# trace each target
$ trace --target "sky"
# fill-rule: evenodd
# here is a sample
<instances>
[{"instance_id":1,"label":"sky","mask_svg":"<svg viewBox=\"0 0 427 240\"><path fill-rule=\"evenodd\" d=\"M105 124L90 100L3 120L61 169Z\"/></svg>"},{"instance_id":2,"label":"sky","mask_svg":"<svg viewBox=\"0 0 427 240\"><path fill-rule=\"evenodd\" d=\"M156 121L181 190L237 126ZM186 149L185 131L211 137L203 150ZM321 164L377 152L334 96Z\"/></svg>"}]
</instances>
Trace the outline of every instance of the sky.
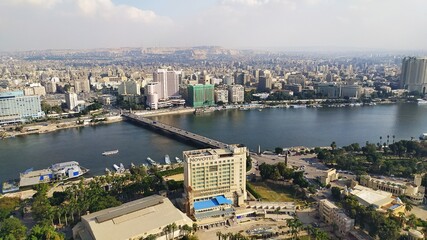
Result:
<instances>
[{"instance_id":1,"label":"sky","mask_svg":"<svg viewBox=\"0 0 427 240\"><path fill-rule=\"evenodd\" d=\"M166 47L219 46L238 49L281 49L304 48L384 50L427 50L427 1L423 0L0 0L0 51L11 51L57 49L78 49L132 47Z\"/></svg>"}]
</instances>

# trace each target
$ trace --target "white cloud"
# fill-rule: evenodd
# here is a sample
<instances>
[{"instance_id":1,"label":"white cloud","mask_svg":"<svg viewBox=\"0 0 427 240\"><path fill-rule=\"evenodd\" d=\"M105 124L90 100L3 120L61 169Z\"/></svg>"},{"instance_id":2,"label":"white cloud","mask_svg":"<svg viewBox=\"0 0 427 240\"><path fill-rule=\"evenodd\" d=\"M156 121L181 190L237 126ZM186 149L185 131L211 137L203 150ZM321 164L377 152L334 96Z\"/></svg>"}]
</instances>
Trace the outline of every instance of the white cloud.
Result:
<instances>
[{"instance_id":1,"label":"white cloud","mask_svg":"<svg viewBox=\"0 0 427 240\"><path fill-rule=\"evenodd\" d=\"M111 0L77 0L77 5L82 14L88 16L97 17L101 17L105 19L116 19L118 18L123 19L127 19L135 21L139 21L148 23L153 21L159 18L153 11L145 10L140 9L132 6L126 5L118 5L114 4Z\"/></svg>"},{"instance_id":2,"label":"white cloud","mask_svg":"<svg viewBox=\"0 0 427 240\"><path fill-rule=\"evenodd\" d=\"M58 4L59 3L63 1L61 0L2 0L3 2L4 3L10 5L25 5L27 4L36 6L44 8L51 8Z\"/></svg>"}]
</instances>

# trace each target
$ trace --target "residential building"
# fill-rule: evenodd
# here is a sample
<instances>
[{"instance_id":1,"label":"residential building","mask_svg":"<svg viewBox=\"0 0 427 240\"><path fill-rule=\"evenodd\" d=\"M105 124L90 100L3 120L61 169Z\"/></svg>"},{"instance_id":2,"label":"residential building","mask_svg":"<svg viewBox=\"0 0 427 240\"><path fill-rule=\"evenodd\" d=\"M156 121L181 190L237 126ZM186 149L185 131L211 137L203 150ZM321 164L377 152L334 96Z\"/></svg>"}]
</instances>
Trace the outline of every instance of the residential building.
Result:
<instances>
[{"instance_id":1,"label":"residential building","mask_svg":"<svg viewBox=\"0 0 427 240\"><path fill-rule=\"evenodd\" d=\"M0 92L0 124L6 124L10 123L23 122L27 121L31 119L36 119L44 117L45 115L41 108L40 96L36 95L30 96L24 96L23 91L16 91L14 92Z\"/></svg>"},{"instance_id":2,"label":"residential building","mask_svg":"<svg viewBox=\"0 0 427 240\"><path fill-rule=\"evenodd\" d=\"M320 94L329 98L339 98L341 95L341 90L337 84L333 83L320 83L322 84L318 84L316 88L316 92Z\"/></svg>"},{"instance_id":3,"label":"residential building","mask_svg":"<svg viewBox=\"0 0 427 240\"><path fill-rule=\"evenodd\" d=\"M332 181L334 181L338 179L338 175L340 175L335 171L337 170L332 168L325 171L323 171L323 175L321 176L320 177L320 182L325 185L329 184Z\"/></svg>"},{"instance_id":4,"label":"residential building","mask_svg":"<svg viewBox=\"0 0 427 240\"><path fill-rule=\"evenodd\" d=\"M188 101L191 106L196 108L199 107L203 107L210 106L214 105L214 86L209 84L204 85L198 84L194 85L189 85L188 88Z\"/></svg>"},{"instance_id":5,"label":"residential building","mask_svg":"<svg viewBox=\"0 0 427 240\"><path fill-rule=\"evenodd\" d=\"M243 86L241 85L232 85L228 87L228 94L229 102L232 103L243 103L244 101L244 91L245 91Z\"/></svg>"},{"instance_id":6,"label":"residential building","mask_svg":"<svg viewBox=\"0 0 427 240\"><path fill-rule=\"evenodd\" d=\"M336 226L336 231L339 235L344 236L353 229L354 229L355 221L356 220L352 219L345 214L342 209L338 208L335 204L326 199L323 199L319 201L319 212L321 219L325 222L329 224L335 224Z\"/></svg>"},{"instance_id":7,"label":"residential building","mask_svg":"<svg viewBox=\"0 0 427 240\"><path fill-rule=\"evenodd\" d=\"M181 227L185 225L192 226L193 221L173 205L169 199L158 195L151 196L123 204L120 206L106 209L86 215L81 217L81 221L72 230L74 240L113 240L144 239L150 235L154 235L159 240L164 240L182 237ZM176 228L169 233L165 233L163 229L167 226L174 223L176 224Z\"/></svg>"},{"instance_id":8,"label":"residential building","mask_svg":"<svg viewBox=\"0 0 427 240\"><path fill-rule=\"evenodd\" d=\"M416 91L426 95L427 79L427 58L405 57L402 62L401 83L401 88L407 88L409 92Z\"/></svg>"},{"instance_id":9,"label":"residential building","mask_svg":"<svg viewBox=\"0 0 427 240\"><path fill-rule=\"evenodd\" d=\"M77 94L73 92L66 92L65 95L65 99L67 106L69 110L73 110L77 107L78 103L78 101Z\"/></svg>"},{"instance_id":10,"label":"residential building","mask_svg":"<svg viewBox=\"0 0 427 240\"><path fill-rule=\"evenodd\" d=\"M207 218L215 218L219 221L224 221L224 218L228 218L233 216L234 210L233 206L243 206L246 199L246 166L247 148L237 145L229 145L225 148L221 149L206 149L187 151L183 151L184 165L184 187L186 202L186 211L188 215L193 217L198 221Z\"/></svg>"},{"instance_id":11,"label":"residential building","mask_svg":"<svg viewBox=\"0 0 427 240\"><path fill-rule=\"evenodd\" d=\"M214 93L215 103L221 102L224 103L228 103L229 99L229 97L228 90L224 89L217 89L213 91L215 92Z\"/></svg>"}]
</instances>

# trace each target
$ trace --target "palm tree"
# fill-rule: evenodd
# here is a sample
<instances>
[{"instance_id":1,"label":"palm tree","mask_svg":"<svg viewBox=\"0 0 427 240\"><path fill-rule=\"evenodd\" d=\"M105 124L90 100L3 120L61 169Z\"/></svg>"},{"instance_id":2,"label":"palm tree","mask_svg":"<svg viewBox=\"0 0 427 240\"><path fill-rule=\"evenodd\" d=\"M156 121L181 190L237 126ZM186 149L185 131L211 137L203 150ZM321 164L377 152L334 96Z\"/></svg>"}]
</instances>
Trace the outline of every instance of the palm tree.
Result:
<instances>
[{"instance_id":1,"label":"palm tree","mask_svg":"<svg viewBox=\"0 0 427 240\"><path fill-rule=\"evenodd\" d=\"M217 230L216 235L218 238L218 240L221 240L222 234L219 230L218 232Z\"/></svg>"},{"instance_id":2,"label":"palm tree","mask_svg":"<svg viewBox=\"0 0 427 240\"><path fill-rule=\"evenodd\" d=\"M382 145L382 136L378 137L380 138L380 145Z\"/></svg>"},{"instance_id":3,"label":"palm tree","mask_svg":"<svg viewBox=\"0 0 427 240\"><path fill-rule=\"evenodd\" d=\"M196 232L198 227L197 223L193 223L192 227L194 234Z\"/></svg>"},{"instance_id":4,"label":"palm tree","mask_svg":"<svg viewBox=\"0 0 427 240\"><path fill-rule=\"evenodd\" d=\"M173 240L174 238L175 231L177 228L177 226L175 222L174 221L171 225L172 237Z\"/></svg>"},{"instance_id":5,"label":"palm tree","mask_svg":"<svg viewBox=\"0 0 427 240\"><path fill-rule=\"evenodd\" d=\"M387 135L387 145L389 145L389 137L391 136Z\"/></svg>"},{"instance_id":6,"label":"palm tree","mask_svg":"<svg viewBox=\"0 0 427 240\"><path fill-rule=\"evenodd\" d=\"M395 142L395 135L392 136L393 140L393 145Z\"/></svg>"}]
</instances>

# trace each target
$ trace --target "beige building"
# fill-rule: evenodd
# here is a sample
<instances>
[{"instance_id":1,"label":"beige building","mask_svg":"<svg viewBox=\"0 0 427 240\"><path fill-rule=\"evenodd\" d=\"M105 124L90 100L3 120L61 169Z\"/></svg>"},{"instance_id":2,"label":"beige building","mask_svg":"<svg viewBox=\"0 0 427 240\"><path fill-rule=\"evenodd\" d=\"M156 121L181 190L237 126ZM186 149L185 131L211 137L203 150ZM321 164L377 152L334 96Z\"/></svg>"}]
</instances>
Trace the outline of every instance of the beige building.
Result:
<instances>
[{"instance_id":1,"label":"beige building","mask_svg":"<svg viewBox=\"0 0 427 240\"><path fill-rule=\"evenodd\" d=\"M323 176L320 176L320 180L322 184L326 185L330 183L332 181L334 181L338 179L338 174L335 169L331 168L333 169L329 169L323 172Z\"/></svg>"},{"instance_id":2,"label":"beige building","mask_svg":"<svg viewBox=\"0 0 427 240\"><path fill-rule=\"evenodd\" d=\"M143 239L150 235L156 235L158 240L164 240L182 236L180 228L185 225L192 226L193 221L175 207L168 198L157 195L154 195L127 203L120 206L106 209L97 212L82 216L81 221L73 229L73 239L78 240L129 240ZM173 223L177 224L174 232L166 235L163 231L164 227Z\"/></svg>"},{"instance_id":3,"label":"beige building","mask_svg":"<svg viewBox=\"0 0 427 240\"><path fill-rule=\"evenodd\" d=\"M232 85L228 87L228 98L230 103L243 103L244 101L244 87L241 85Z\"/></svg>"},{"instance_id":4,"label":"beige building","mask_svg":"<svg viewBox=\"0 0 427 240\"><path fill-rule=\"evenodd\" d=\"M424 187L421 186L421 176L416 174L414 183L404 183L374 178L368 175L363 175L360 179L360 184L367 187L371 188L375 190L380 190L388 192L395 196L404 195L415 204L422 204L424 197Z\"/></svg>"},{"instance_id":5,"label":"beige building","mask_svg":"<svg viewBox=\"0 0 427 240\"><path fill-rule=\"evenodd\" d=\"M336 231L339 235L343 236L345 235L353 229L354 229L355 221L356 220L352 219L345 214L342 209L338 208L335 204L326 199L323 199L319 201L319 212L321 219L325 222L329 224L335 224L337 228Z\"/></svg>"},{"instance_id":6,"label":"beige building","mask_svg":"<svg viewBox=\"0 0 427 240\"><path fill-rule=\"evenodd\" d=\"M186 202L186 211L188 215L193 217L198 220L215 217L228 217L233 215L234 211L233 206L242 206L246 197L246 162L247 152L246 147L241 147L237 145L230 145L226 148L222 149L203 149L183 152L184 162L184 183Z\"/></svg>"},{"instance_id":7,"label":"beige building","mask_svg":"<svg viewBox=\"0 0 427 240\"><path fill-rule=\"evenodd\" d=\"M217 89L215 90L214 91L214 95L215 103L221 102L224 103L228 103L229 99L228 92L228 90L222 89Z\"/></svg>"}]
</instances>

